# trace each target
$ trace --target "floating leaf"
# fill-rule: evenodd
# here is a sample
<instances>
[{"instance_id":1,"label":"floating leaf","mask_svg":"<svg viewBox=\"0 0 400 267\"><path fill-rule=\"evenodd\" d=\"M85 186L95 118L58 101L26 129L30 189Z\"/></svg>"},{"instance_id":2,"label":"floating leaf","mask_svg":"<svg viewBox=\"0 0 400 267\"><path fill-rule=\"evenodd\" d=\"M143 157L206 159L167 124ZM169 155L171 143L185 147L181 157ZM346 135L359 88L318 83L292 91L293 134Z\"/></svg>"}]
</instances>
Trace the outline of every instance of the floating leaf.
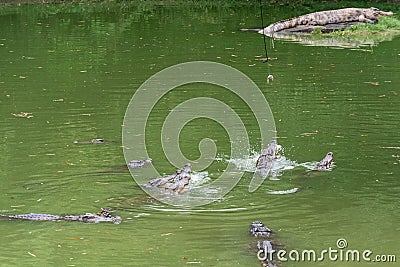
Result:
<instances>
[{"instance_id":1,"label":"floating leaf","mask_svg":"<svg viewBox=\"0 0 400 267\"><path fill-rule=\"evenodd\" d=\"M111 184L108 182L96 182L96 184L105 185Z\"/></svg>"},{"instance_id":2,"label":"floating leaf","mask_svg":"<svg viewBox=\"0 0 400 267\"><path fill-rule=\"evenodd\" d=\"M379 86L379 82L365 82L363 83L370 84L375 86Z\"/></svg>"}]
</instances>

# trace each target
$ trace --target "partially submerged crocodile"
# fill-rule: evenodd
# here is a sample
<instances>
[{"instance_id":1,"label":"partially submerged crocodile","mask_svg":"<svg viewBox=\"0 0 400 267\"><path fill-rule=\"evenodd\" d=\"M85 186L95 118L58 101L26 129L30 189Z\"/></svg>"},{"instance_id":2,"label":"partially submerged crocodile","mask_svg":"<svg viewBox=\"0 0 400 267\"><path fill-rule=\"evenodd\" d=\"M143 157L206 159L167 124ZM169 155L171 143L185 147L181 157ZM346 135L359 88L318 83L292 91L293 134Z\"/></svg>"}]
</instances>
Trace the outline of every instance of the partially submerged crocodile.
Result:
<instances>
[{"instance_id":1,"label":"partially submerged crocodile","mask_svg":"<svg viewBox=\"0 0 400 267\"><path fill-rule=\"evenodd\" d=\"M277 154L280 147L277 143L277 141L275 140L271 140L270 142L264 150L262 150L261 154L258 159L256 163L256 167L257 169L270 168L273 161L274 160L278 158L278 154Z\"/></svg>"},{"instance_id":2,"label":"partially submerged crocodile","mask_svg":"<svg viewBox=\"0 0 400 267\"><path fill-rule=\"evenodd\" d=\"M36 221L62 221L60 220L69 221L75 221L88 223L111 222L115 224L119 224L122 220L120 216L112 216L108 210L102 208L98 214L88 213L81 215L62 215L40 214L34 213L14 215L0 215L0 218L13 219L23 220Z\"/></svg>"},{"instance_id":3,"label":"partially submerged crocodile","mask_svg":"<svg viewBox=\"0 0 400 267\"><path fill-rule=\"evenodd\" d=\"M323 171L331 170L333 166L333 154L332 152L328 152L326 156L319 162L317 164L314 169L314 170Z\"/></svg>"},{"instance_id":4,"label":"partially submerged crocodile","mask_svg":"<svg viewBox=\"0 0 400 267\"><path fill-rule=\"evenodd\" d=\"M359 22L368 23L377 23L379 18L383 16L392 16L394 12L388 12L382 11L377 8L372 7L370 8L348 8L316 12L285 20L280 21L272 24L263 29L259 30L258 33L270 36L274 36L274 33L290 33L289 29L295 29L294 31L307 31L307 27L313 29L317 26L324 26L329 32L329 28L336 29L325 25L329 25L333 24L338 25L342 24L346 27ZM299 26L300 30L296 30ZM307 26L305 28L300 26Z\"/></svg>"},{"instance_id":5,"label":"partially submerged crocodile","mask_svg":"<svg viewBox=\"0 0 400 267\"><path fill-rule=\"evenodd\" d=\"M189 184L191 177L191 163L186 163L183 169L179 169L173 174L166 177L161 177L150 180L144 187L149 188L161 188L164 193L176 195L185 192L186 188Z\"/></svg>"},{"instance_id":6,"label":"partially submerged crocodile","mask_svg":"<svg viewBox=\"0 0 400 267\"><path fill-rule=\"evenodd\" d=\"M264 150L262 150L261 154L257 160L256 165L256 172L260 174L264 177L270 176L274 178L277 174L274 170L274 165L276 161L277 161L279 157L278 152L281 147L282 146L278 145L276 140L271 140L267 146Z\"/></svg>"},{"instance_id":7,"label":"partially submerged crocodile","mask_svg":"<svg viewBox=\"0 0 400 267\"><path fill-rule=\"evenodd\" d=\"M257 238L257 256L261 263L263 267L276 267L278 266L274 263L273 256L274 246L271 241L271 238L273 234L273 232L261 222L260 221L256 221L251 223L249 231L250 235L251 235Z\"/></svg>"},{"instance_id":8,"label":"partially submerged crocodile","mask_svg":"<svg viewBox=\"0 0 400 267\"><path fill-rule=\"evenodd\" d=\"M278 152L281 147L282 146L278 145L276 140L271 140L270 142L264 150L262 150L261 154L258 159L256 163L256 172L258 172L265 176L269 175L272 170L273 170L274 164L279 158ZM313 170L324 171L331 170L333 166L333 152L328 152L326 156L315 166ZM274 175L274 173L271 174Z\"/></svg>"}]
</instances>

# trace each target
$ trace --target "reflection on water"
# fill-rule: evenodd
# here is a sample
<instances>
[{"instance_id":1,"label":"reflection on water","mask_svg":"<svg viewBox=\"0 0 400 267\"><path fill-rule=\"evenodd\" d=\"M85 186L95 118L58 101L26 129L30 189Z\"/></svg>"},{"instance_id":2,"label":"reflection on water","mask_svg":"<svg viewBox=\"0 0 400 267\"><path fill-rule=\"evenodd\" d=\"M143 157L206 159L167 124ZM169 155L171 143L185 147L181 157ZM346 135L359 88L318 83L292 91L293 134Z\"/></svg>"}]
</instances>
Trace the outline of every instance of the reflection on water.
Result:
<instances>
[{"instance_id":1,"label":"reflection on water","mask_svg":"<svg viewBox=\"0 0 400 267\"><path fill-rule=\"evenodd\" d=\"M286 190L282 190L276 191L278 190L273 191L275 190L268 191L268 194L283 195L295 193L300 189L296 187L294 187L294 188Z\"/></svg>"},{"instance_id":2,"label":"reflection on water","mask_svg":"<svg viewBox=\"0 0 400 267\"><path fill-rule=\"evenodd\" d=\"M366 49L369 47L377 46L380 42L391 41L398 35L398 31L394 33L378 37L369 35L354 37L353 35L351 38L342 36L333 37L329 36L308 34L287 34L275 33L273 38L288 41L295 42L307 46L323 46L330 47L351 48Z\"/></svg>"},{"instance_id":3,"label":"reflection on water","mask_svg":"<svg viewBox=\"0 0 400 267\"><path fill-rule=\"evenodd\" d=\"M218 209L215 210L211 209L207 209L203 210L199 209L200 210L188 209L176 209L166 208L162 208L155 206L148 206L151 208L158 211L174 212L183 213L189 213L189 214L201 212L233 212L246 210L246 208L242 208L238 207L239 208Z\"/></svg>"}]
</instances>

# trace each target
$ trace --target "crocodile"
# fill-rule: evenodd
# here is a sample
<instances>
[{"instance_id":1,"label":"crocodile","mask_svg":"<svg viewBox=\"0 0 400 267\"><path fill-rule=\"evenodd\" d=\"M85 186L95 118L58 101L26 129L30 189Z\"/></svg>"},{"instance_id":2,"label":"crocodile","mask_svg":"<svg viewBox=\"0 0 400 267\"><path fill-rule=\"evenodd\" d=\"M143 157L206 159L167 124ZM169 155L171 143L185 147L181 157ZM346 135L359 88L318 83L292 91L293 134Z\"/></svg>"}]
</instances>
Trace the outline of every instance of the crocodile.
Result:
<instances>
[{"instance_id":1,"label":"crocodile","mask_svg":"<svg viewBox=\"0 0 400 267\"><path fill-rule=\"evenodd\" d=\"M0 215L0 218L13 219L23 220L36 221L75 221L87 223L111 222L115 224L119 224L122 220L120 216L112 216L108 210L102 208L98 214L88 213L81 215L62 215L42 214L34 213L14 215Z\"/></svg>"},{"instance_id":2,"label":"crocodile","mask_svg":"<svg viewBox=\"0 0 400 267\"><path fill-rule=\"evenodd\" d=\"M269 36L273 36L275 32L280 32L291 28L295 28L302 25L311 26L324 26L330 24L353 23L357 23L361 22L366 23L377 23L379 18L383 16L392 16L394 12L386 12L374 7L369 8L347 8L332 10L323 11L311 13L297 17L281 21L271 24L265 28L258 31L258 33L263 34Z\"/></svg>"},{"instance_id":3,"label":"crocodile","mask_svg":"<svg viewBox=\"0 0 400 267\"><path fill-rule=\"evenodd\" d=\"M277 153L280 147L277 143L277 141L275 140L271 140L267 146L268 147L263 150L262 150L261 154L258 159L256 163L256 168L259 169L265 168L269 168L273 160L277 159Z\"/></svg>"},{"instance_id":4,"label":"crocodile","mask_svg":"<svg viewBox=\"0 0 400 267\"><path fill-rule=\"evenodd\" d=\"M161 177L152 179L148 183L143 186L146 188L161 188L164 193L168 194L177 195L185 192L186 188L189 184L191 177L191 163L186 163L183 169L176 170L174 174L169 175L166 177Z\"/></svg>"},{"instance_id":5,"label":"crocodile","mask_svg":"<svg viewBox=\"0 0 400 267\"><path fill-rule=\"evenodd\" d=\"M326 156L319 162L317 164L314 168L314 170L323 171L331 170L333 166L333 154L332 152L328 152Z\"/></svg>"},{"instance_id":6,"label":"crocodile","mask_svg":"<svg viewBox=\"0 0 400 267\"><path fill-rule=\"evenodd\" d=\"M148 164L152 162L152 159L150 158L145 159L147 160L132 160L126 165L130 168L140 168L144 166L146 164Z\"/></svg>"},{"instance_id":7,"label":"crocodile","mask_svg":"<svg viewBox=\"0 0 400 267\"><path fill-rule=\"evenodd\" d=\"M261 176L265 178L266 177L270 175L273 180L277 174L274 170L273 171L275 162L279 159L278 151L281 147L282 146L278 145L276 140L271 140L267 146L264 150L262 150L261 154L257 160L256 165L256 173L261 174Z\"/></svg>"},{"instance_id":8,"label":"crocodile","mask_svg":"<svg viewBox=\"0 0 400 267\"><path fill-rule=\"evenodd\" d=\"M273 232L260 221L255 221L250 224L249 234L252 236L257 238L257 256L261 263L263 267L278 267L274 261L273 256L274 249L275 245L271 241L271 237L273 236Z\"/></svg>"}]
</instances>

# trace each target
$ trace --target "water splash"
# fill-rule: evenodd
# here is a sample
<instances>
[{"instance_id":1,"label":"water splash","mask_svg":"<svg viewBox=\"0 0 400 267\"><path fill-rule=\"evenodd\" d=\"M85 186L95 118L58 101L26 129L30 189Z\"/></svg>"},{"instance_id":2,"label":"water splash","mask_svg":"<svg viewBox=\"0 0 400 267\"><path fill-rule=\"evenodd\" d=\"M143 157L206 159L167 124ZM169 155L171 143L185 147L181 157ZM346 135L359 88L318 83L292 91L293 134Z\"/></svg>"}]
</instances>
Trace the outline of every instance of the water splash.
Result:
<instances>
[{"instance_id":1,"label":"water splash","mask_svg":"<svg viewBox=\"0 0 400 267\"><path fill-rule=\"evenodd\" d=\"M256 165L257 161L260 156L260 152L251 151L250 155L243 158L226 159L227 162L232 163L240 170L248 172L255 173L255 178L250 182L249 188L249 192L255 191L258 187L268 176L270 180L280 180L278 177L283 175L286 170L290 170L299 167L303 167L309 170L313 170L318 162L309 162L299 163L295 161L288 159L284 155L280 155L274 162L271 169L268 169L266 173L261 172L257 170ZM279 195L283 195L296 193L300 188L295 187L290 189L284 190L271 190L267 192L268 194ZM283 149L284 148L280 147L281 152L283 153ZM255 183L258 185L254 185L254 180L256 179Z\"/></svg>"},{"instance_id":2,"label":"water splash","mask_svg":"<svg viewBox=\"0 0 400 267\"><path fill-rule=\"evenodd\" d=\"M211 181L213 180L209 177L209 175L208 171L198 172L192 171L191 174L191 178L188 187L190 189L201 186L202 185Z\"/></svg>"},{"instance_id":3,"label":"water splash","mask_svg":"<svg viewBox=\"0 0 400 267\"><path fill-rule=\"evenodd\" d=\"M255 172L256 170L256 163L261 153L252 151L250 155L243 158L232 159L228 159L227 162L233 163L239 170L242 170L248 172ZM283 173L283 171L293 169L298 166L303 166L303 165L289 159L282 155L275 161L275 162L271 171L274 175L272 176L281 176Z\"/></svg>"}]
</instances>

